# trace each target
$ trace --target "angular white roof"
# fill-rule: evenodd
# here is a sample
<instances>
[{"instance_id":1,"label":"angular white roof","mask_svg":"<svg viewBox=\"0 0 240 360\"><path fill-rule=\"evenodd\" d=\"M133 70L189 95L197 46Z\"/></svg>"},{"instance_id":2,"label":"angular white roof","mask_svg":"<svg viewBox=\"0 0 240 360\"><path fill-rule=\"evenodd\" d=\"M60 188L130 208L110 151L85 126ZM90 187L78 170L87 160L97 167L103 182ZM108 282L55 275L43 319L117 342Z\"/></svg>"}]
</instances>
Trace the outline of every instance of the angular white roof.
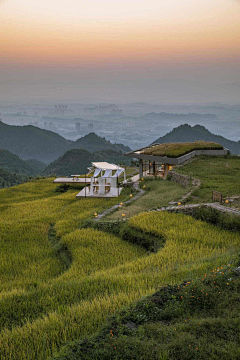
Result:
<instances>
[{"instance_id":1,"label":"angular white roof","mask_svg":"<svg viewBox=\"0 0 240 360\"><path fill-rule=\"evenodd\" d=\"M112 164L105 162L92 162L92 166L93 166L102 170L117 170L121 168L122 167L117 166L119 165Z\"/></svg>"}]
</instances>

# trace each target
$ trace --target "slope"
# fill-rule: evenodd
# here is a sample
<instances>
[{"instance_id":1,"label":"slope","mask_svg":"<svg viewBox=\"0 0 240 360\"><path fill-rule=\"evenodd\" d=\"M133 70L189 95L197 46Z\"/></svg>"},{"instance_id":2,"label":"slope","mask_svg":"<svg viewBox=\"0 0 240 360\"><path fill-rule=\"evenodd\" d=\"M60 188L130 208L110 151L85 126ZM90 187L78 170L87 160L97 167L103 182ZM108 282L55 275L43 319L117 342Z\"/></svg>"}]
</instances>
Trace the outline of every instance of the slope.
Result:
<instances>
[{"instance_id":1,"label":"slope","mask_svg":"<svg viewBox=\"0 0 240 360\"><path fill-rule=\"evenodd\" d=\"M17 155L13 154L9 151L4 149L0 149L0 168L3 168L13 173L22 174L29 175L27 176L32 176L36 175L40 172L33 162L29 163L28 162L21 159Z\"/></svg>"},{"instance_id":2,"label":"slope","mask_svg":"<svg viewBox=\"0 0 240 360\"><path fill-rule=\"evenodd\" d=\"M3 168L0 168L0 189L2 188L6 188L8 187L17 185L23 182L26 178L26 176L21 174L12 173L7 170Z\"/></svg>"},{"instance_id":3,"label":"slope","mask_svg":"<svg viewBox=\"0 0 240 360\"><path fill-rule=\"evenodd\" d=\"M204 127L200 125L196 125L192 127L188 124L184 124L179 126L175 128L170 132L164 136L159 138L152 143L161 143L184 142L192 142L196 140L212 141L220 144L231 151L232 154L240 154L240 142L231 141L221 136L213 134Z\"/></svg>"},{"instance_id":4,"label":"slope","mask_svg":"<svg viewBox=\"0 0 240 360\"><path fill-rule=\"evenodd\" d=\"M38 128L33 126L13 126L5 124L0 121L0 148L6 149L19 156L24 160L29 159L35 159L49 163L54 160L65 152L69 146L70 142L56 133Z\"/></svg>"}]
</instances>

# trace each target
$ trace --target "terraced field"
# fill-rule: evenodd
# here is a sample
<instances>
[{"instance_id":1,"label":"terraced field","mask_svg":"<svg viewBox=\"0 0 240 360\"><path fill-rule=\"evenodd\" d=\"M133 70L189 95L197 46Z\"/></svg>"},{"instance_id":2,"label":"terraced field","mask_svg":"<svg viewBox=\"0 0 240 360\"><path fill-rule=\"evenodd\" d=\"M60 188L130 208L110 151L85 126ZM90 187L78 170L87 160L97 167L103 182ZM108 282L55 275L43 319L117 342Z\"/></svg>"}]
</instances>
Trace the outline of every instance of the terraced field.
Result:
<instances>
[{"instance_id":1,"label":"terraced field","mask_svg":"<svg viewBox=\"0 0 240 360\"><path fill-rule=\"evenodd\" d=\"M117 309L153 292L168 283L178 283L189 277L198 277L207 271L226 262L239 247L239 235L226 231L217 229L213 226L180 214L155 213L144 213L131 218L129 222L129 227L164 238L166 245L156 253L148 253L144 248L123 240L114 235L91 228L84 227L87 219L97 212L129 197L129 192L125 191L119 199L88 199L76 200L74 195L78 192L73 190L60 194L55 192L56 186L47 178L8 189L1 190L0 248L1 252L1 267L0 302L1 312L0 360L19 359L45 359L59 349L64 342L80 338L96 332L105 320L106 316Z\"/></svg>"}]
</instances>

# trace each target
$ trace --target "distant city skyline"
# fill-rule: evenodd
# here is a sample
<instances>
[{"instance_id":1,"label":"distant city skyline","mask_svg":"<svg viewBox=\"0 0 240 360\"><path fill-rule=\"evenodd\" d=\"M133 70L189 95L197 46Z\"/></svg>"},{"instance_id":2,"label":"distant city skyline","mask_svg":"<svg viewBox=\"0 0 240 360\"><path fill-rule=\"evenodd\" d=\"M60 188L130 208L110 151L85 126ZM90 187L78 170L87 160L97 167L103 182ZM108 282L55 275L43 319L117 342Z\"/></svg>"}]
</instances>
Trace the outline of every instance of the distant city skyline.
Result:
<instances>
[{"instance_id":1,"label":"distant city skyline","mask_svg":"<svg viewBox=\"0 0 240 360\"><path fill-rule=\"evenodd\" d=\"M240 84L240 0L208 0L203 1L189 0L182 2L178 0L148 0L110 0L67 1L51 0L2 0L0 4L1 21L0 26L0 91L2 100L61 99L74 100L92 98L114 101L142 101L170 103L227 102L239 102Z\"/></svg>"}]
</instances>

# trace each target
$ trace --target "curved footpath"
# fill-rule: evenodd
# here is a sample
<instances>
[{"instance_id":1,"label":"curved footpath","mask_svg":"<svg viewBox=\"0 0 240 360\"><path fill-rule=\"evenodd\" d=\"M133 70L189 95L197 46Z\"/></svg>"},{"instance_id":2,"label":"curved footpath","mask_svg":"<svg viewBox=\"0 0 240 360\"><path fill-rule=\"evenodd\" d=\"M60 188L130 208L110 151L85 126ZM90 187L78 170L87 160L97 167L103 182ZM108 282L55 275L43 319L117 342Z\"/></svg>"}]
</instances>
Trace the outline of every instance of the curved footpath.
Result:
<instances>
[{"instance_id":1,"label":"curved footpath","mask_svg":"<svg viewBox=\"0 0 240 360\"><path fill-rule=\"evenodd\" d=\"M139 175L137 175L133 178L137 178L138 176L138 180L133 183L133 185L134 189L138 191L136 195L130 199L122 203L125 204L123 205L129 204L141 197L145 192L144 190L140 189L139 184ZM97 215L94 219L95 221L99 221L100 220L104 217L112 213L118 209L119 208L119 204L117 204L111 207L112 208L107 209L103 212L102 213Z\"/></svg>"},{"instance_id":2,"label":"curved footpath","mask_svg":"<svg viewBox=\"0 0 240 360\"><path fill-rule=\"evenodd\" d=\"M199 204L180 205L174 206L170 206L159 208L155 210L151 209L148 211L181 211L181 210L194 208L202 206L210 207L222 212L235 215L240 216L240 211L236 209L229 207L224 206L219 203L201 203ZM139 184L139 174L134 176L130 179L132 180L134 189L138 191L136 195L130 199L124 202L123 201L123 205L129 204L140 198L145 192L144 190L140 189ZM106 216L109 215L115 211L119 208L119 204L117 204L106 210L100 214L98 214L94 220L99 221ZM198 179L193 178L193 188L184 195L179 201L179 202L183 202L184 201L191 195L193 191L201 185L201 181Z\"/></svg>"},{"instance_id":3,"label":"curved footpath","mask_svg":"<svg viewBox=\"0 0 240 360\"><path fill-rule=\"evenodd\" d=\"M236 209L224 206L219 203L202 203L198 204L193 204L187 205L173 206L163 207L156 210L154 211L176 211L181 210L194 208L202 206L210 207L215 209L221 212L223 212L240 216L240 211Z\"/></svg>"}]
</instances>

